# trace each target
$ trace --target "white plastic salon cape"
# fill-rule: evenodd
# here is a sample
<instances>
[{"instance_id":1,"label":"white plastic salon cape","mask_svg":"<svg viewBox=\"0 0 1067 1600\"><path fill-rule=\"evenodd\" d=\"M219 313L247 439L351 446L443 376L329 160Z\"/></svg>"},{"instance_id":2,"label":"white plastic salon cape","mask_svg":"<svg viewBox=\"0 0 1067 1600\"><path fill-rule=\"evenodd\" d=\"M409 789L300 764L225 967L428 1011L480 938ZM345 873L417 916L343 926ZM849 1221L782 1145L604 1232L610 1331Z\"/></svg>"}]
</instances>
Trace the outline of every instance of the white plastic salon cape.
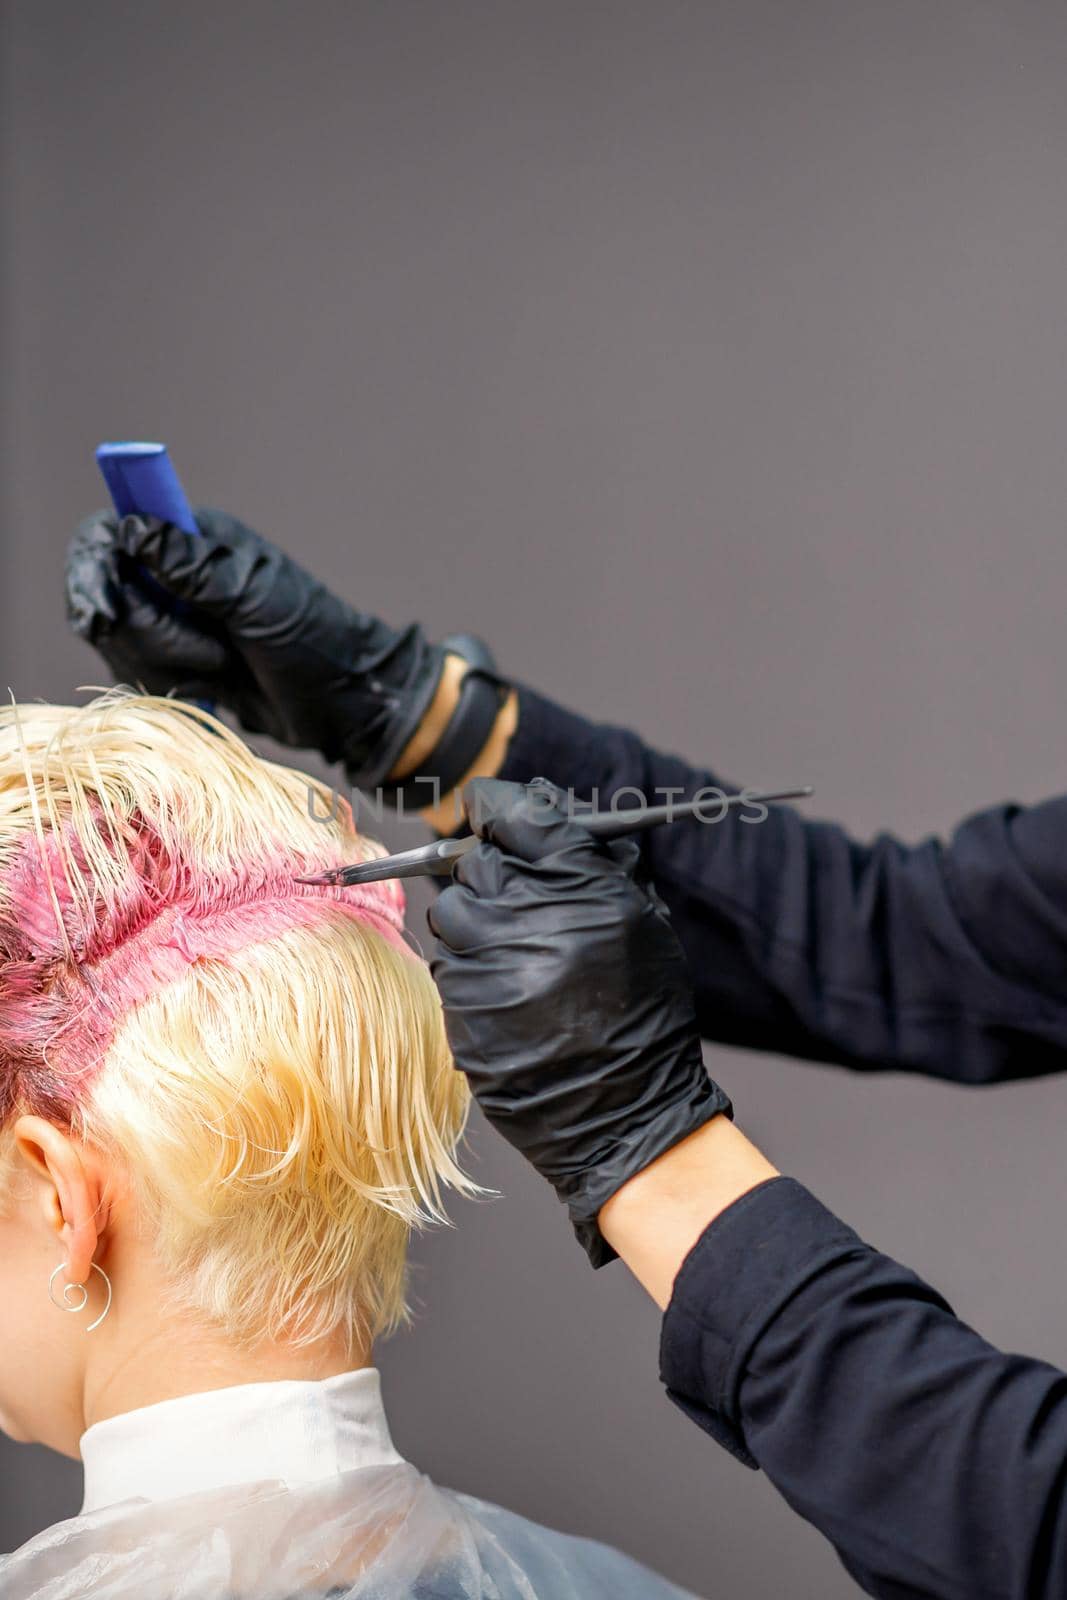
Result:
<instances>
[{"instance_id":1,"label":"white plastic salon cape","mask_svg":"<svg viewBox=\"0 0 1067 1600\"><path fill-rule=\"evenodd\" d=\"M684 1592L607 1546L553 1532L491 1504L438 1488L395 1452L386 1426L376 1370L365 1369L322 1381L256 1384L168 1401L94 1425L81 1439L87 1490L82 1514L49 1529L0 1562L0 1593L4 1600L305 1600L682 1600Z\"/></svg>"}]
</instances>

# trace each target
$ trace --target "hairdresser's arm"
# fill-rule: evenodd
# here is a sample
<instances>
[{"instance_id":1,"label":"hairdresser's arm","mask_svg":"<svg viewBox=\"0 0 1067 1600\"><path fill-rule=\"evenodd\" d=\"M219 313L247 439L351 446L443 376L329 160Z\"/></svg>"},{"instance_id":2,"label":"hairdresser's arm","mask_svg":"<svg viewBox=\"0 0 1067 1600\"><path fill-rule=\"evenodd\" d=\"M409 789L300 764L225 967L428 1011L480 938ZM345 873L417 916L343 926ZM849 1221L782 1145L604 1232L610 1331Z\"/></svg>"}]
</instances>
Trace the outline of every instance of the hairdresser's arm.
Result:
<instances>
[{"instance_id":1,"label":"hairdresser's arm","mask_svg":"<svg viewBox=\"0 0 1067 1600\"><path fill-rule=\"evenodd\" d=\"M706 1037L863 1068L898 1068L979 1084L1064 1069L1067 1048L1067 798L1025 810L1002 807L965 822L949 844L902 845L888 836L862 845L840 828L778 807L759 825L733 816L715 826L680 824L643 836L643 856L673 914L697 984L698 1021ZM348 606L261 536L220 513L201 513L202 537L133 518L96 517L83 524L72 541L67 574L68 608L75 629L102 651L118 677L159 691L215 700L235 711L245 727L346 762L352 780L367 788L425 770L455 709L466 665L428 642L417 626L397 631ZM692 793L718 781L713 773L654 751L629 730L593 724L524 689L504 700L469 771L524 781L541 772L580 795ZM455 802L448 796L428 820L444 833L455 828ZM164 608L137 580L146 570L181 606Z\"/></svg>"},{"instance_id":2,"label":"hairdresser's arm","mask_svg":"<svg viewBox=\"0 0 1067 1600\"><path fill-rule=\"evenodd\" d=\"M716 825L678 824L642 836L643 860L667 903L694 977L699 1025L705 1038L866 1069L901 1069L967 1083L988 1083L1061 1071L1067 1066L1067 797L1029 808L1001 806L964 821L947 844L933 839L910 847L887 835L861 844L840 827L779 806L760 824L734 814ZM528 690L519 689L517 726L498 774L521 783L540 773L580 796L609 796L628 786L652 798L729 784L721 776L650 748L631 730L591 723ZM817 781L818 774L800 773L785 778Z\"/></svg>"},{"instance_id":3,"label":"hairdresser's arm","mask_svg":"<svg viewBox=\"0 0 1067 1600\"><path fill-rule=\"evenodd\" d=\"M999 806L964 821L947 844L934 839L910 847L885 834L864 845L835 824L810 819L791 807L772 807L761 823L735 812L716 824L679 823L641 836L643 861L668 906L694 978L699 1026L705 1038L861 1068L907 1070L975 1085L1041 1075L1067 1067L1067 797L1031 807ZM505 709L473 773L524 782L541 773L582 798L608 798L626 789L659 801L737 785L653 749L630 730L592 723L522 688ZM454 796L427 817L443 833L455 825Z\"/></svg>"},{"instance_id":4,"label":"hairdresser's arm","mask_svg":"<svg viewBox=\"0 0 1067 1600\"><path fill-rule=\"evenodd\" d=\"M595 1265L619 1253L666 1311L661 1370L672 1396L693 1419L749 1465L760 1465L794 1507L829 1537L863 1587L887 1600L1062 1600L1067 1588L1067 1376L1039 1362L999 1353L955 1318L943 1299L911 1273L869 1247L793 1180L784 1179L729 1120L729 1101L702 1071L684 959L662 907L635 880L635 850L600 845L559 814L558 792L494 783L480 785L473 817L481 839L430 912L439 947L433 963L453 1052L489 1122L555 1187Z\"/></svg>"},{"instance_id":5,"label":"hairdresser's arm","mask_svg":"<svg viewBox=\"0 0 1067 1600\"><path fill-rule=\"evenodd\" d=\"M741 1459L764 1470L790 1504L832 1540L849 1571L870 1594L897 1600L1057 1600L1067 1592L1067 1375L1040 1361L1001 1353L956 1318L942 1297L911 1272L869 1246L793 1179L767 1177L764 1159L734 1126L719 1117L619 1190L599 1214L601 1231L666 1312L661 1343L661 1377L682 1410Z\"/></svg>"}]
</instances>

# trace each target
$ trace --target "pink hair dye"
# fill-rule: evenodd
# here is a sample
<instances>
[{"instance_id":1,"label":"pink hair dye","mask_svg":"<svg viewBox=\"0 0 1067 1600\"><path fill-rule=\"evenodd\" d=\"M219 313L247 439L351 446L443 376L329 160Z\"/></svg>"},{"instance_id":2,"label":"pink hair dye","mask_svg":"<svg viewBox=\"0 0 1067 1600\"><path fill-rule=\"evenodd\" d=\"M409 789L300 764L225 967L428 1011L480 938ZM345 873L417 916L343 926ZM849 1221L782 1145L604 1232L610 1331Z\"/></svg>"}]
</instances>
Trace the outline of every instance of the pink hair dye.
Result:
<instances>
[{"instance_id":1,"label":"pink hair dye","mask_svg":"<svg viewBox=\"0 0 1067 1600\"><path fill-rule=\"evenodd\" d=\"M403 937L404 896L396 881L345 889L299 884L293 878L314 865L281 846L251 866L209 872L174 857L154 830L129 824L120 843L109 833L100 814L93 821L118 869L115 883L94 885L78 838L68 824L62 844L55 834L29 836L5 875L7 910L0 915L0 1124L20 1102L43 1114L68 1114L100 1066L118 1023L130 1008L202 961L225 958L250 945L340 913L371 927L395 947L413 956Z\"/></svg>"}]
</instances>

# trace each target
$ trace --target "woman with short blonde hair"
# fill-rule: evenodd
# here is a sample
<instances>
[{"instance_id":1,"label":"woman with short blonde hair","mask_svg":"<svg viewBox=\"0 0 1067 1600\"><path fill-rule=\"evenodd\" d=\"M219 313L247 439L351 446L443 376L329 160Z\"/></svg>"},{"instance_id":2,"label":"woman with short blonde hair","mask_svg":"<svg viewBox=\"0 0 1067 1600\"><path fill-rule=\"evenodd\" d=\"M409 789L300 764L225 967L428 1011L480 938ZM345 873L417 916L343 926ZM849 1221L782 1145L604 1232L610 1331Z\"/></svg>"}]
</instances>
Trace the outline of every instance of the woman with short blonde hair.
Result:
<instances>
[{"instance_id":1,"label":"woman with short blonde hair","mask_svg":"<svg viewBox=\"0 0 1067 1600\"><path fill-rule=\"evenodd\" d=\"M260 760L216 719L184 703L115 691L79 708L15 705L0 712L0 1373L0 1426L84 1460L87 1486L83 1512L0 1562L0 1585L7 1600L47 1595L244 1597L641 1595L677 1592L613 1551L539 1529L504 1511L433 1487L391 1446L371 1345L405 1317L405 1251L411 1229L444 1220L443 1191L476 1192L455 1159L469 1098L448 1054L435 987L403 935L403 898L396 882L345 890L299 883L300 874L375 852L344 808L304 774Z\"/></svg>"}]
</instances>

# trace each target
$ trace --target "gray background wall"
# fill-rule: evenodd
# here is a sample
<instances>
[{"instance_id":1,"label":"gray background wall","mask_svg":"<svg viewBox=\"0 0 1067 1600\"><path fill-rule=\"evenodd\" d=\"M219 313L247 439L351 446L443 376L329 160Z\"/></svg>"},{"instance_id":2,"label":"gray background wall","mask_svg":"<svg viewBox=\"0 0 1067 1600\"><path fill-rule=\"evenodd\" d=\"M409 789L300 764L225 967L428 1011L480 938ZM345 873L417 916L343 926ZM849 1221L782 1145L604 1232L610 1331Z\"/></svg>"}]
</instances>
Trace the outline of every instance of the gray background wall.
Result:
<instances>
[{"instance_id":1,"label":"gray background wall","mask_svg":"<svg viewBox=\"0 0 1067 1600\"><path fill-rule=\"evenodd\" d=\"M951 0L536 3L23 2L4 6L6 131L2 683L21 697L67 698L102 671L63 628L60 575L66 533L101 497L90 453L102 436L165 437L194 495L231 508L294 549L334 585L393 619L483 630L514 674L752 782L815 781L819 808L865 833L887 825L912 838L1003 797L1036 798L1064 786L1067 344L1062 275L1067 254L1067 10L1056 4ZM418 1247L418 1327L381 1353L398 1443L435 1476L564 1527L607 1538L709 1595L829 1599L854 1592L827 1547L661 1399L655 1373L657 1318L621 1268L589 1274L549 1195L475 1125L476 1172L505 1192L497 1204L455 1207L457 1228ZM1063 1081L974 1093L714 1051L747 1128L871 1239L925 1273L993 1340L1065 1363ZM75 1507L78 1472L43 1452L0 1445L0 1548Z\"/></svg>"}]
</instances>

